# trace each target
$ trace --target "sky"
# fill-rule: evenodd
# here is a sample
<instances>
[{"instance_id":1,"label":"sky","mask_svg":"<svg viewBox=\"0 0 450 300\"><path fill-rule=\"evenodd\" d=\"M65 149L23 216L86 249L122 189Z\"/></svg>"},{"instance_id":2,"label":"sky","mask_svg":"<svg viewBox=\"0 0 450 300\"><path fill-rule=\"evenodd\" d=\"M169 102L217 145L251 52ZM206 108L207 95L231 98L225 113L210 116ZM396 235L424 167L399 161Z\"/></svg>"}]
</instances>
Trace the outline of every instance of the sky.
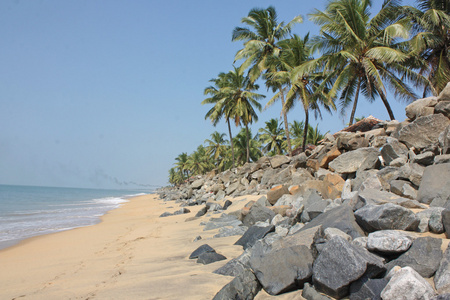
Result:
<instances>
[{"instance_id":1,"label":"sky","mask_svg":"<svg viewBox=\"0 0 450 300\"><path fill-rule=\"evenodd\" d=\"M228 133L225 121L215 127L203 117L212 106L200 105L205 98L203 91L218 74L232 69L235 53L243 46L242 42L231 42L231 32L252 8L275 6L280 21L288 22L298 15L304 16L304 22L294 27L293 34L319 34L319 27L308 20L307 14L315 9L324 10L327 1L255 0L199 1L169 0L163 1L145 0L37 0L33 1L3 0L0 4L0 67L0 184L101 188L129 188L163 186L168 184L168 171L173 165L177 156L183 152L191 153L215 131ZM314 127L317 123L320 131L333 133L345 127L348 117L324 112L322 120L309 120ZM382 120L389 119L384 107L379 101L371 105L362 97L355 116L372 115ZM268 119L280 117L281 104L277 103L260 113L258 122L252 126L254 134ZM403 122L405 103L397 101L390 94L389 99L397 119ZM299 105L288 113L289 122L305 119ZM268 95L262 106L272 97L263 86L258 92ZM374 1L374 12L381 6L381 1ZM240 130L233 127L234 135Z\"/></svg>"}]
</instances>

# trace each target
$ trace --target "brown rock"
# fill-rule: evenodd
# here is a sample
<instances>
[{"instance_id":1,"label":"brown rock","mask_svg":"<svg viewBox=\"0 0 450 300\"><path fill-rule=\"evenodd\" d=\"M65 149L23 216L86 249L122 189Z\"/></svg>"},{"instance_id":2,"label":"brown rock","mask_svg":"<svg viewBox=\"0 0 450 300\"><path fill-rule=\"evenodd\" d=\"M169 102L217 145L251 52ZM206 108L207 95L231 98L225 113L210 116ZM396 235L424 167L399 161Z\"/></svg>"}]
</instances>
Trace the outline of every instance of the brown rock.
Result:
<instances>
[{"instance_id":1,"label":"brown rock","mask_svg":"<svg viewBox=\"0 0 450 300\"><path fill-rule=\"evenodd\" d=\"M319 163L317 159L308 159L306 165L309 168L313 169L315 173L319 168Z\"/></svg>"},{"instance_id":2,"label":"brown rock","mask_svg":"<svg viewBox=\"0 0 450 300\"><path fill-rule=\"evenodd\" d=\"M324 181L328 182L335 188L340 192L342 192L345 182L345 180L340 176L336 174L334 174L328 173L330 174L326 174L323 180Z\"/></svg>"},{"instance_id":3,"label":"brown rock","mask_svg":"<svg viewBox=\"0 0 450 300\"><path fill-rule=\"evenodd\" d=\"M322 156L320 157L318 157L318 163L320 168L328 168L328 166L329 162L330 162L340 155L341 155L341 153L337 147L338 146L333 146L331 149ZM316 172L318 170L317 168Z\"/></svg>"},{"instance_id":4,"label":"brown rock","mask_svg":"<svg viewBox=\"0 0 450 300\"><path fill-rule=\"evenodd\" d=\"M269 190L269 191L267 194L267 200L268 200L270 204L274 205L281 196L285 194L289 194L289 191L287 187L283 185L278 185Z\"/></svg>"},{"instance_id":5,"label":"brown rock","mask_svg":"<svg viewBox=\"0 0 450 300\"><path fill-rule=\"evenodd\" d=\"M276 214L279 214L283 216L283 217L286 216L286 211L292 208L292 205L279 205L281 206L277 206L267 207L271 210Z\"/></svg>"}]
</instances>

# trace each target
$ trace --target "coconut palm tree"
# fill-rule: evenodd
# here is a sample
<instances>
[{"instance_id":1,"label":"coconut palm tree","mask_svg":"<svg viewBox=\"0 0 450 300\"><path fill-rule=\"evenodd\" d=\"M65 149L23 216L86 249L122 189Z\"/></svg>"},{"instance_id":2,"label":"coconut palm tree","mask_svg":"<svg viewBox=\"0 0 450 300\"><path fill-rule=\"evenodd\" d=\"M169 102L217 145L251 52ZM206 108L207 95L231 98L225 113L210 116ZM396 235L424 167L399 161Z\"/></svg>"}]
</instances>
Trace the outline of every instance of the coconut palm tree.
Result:
<instances>
[{"instance_id":1,"label":"coconut palm tree","mask_svg":"<svg viewBox=\"0 0 450 300\"><path fill-rule=\"evenodd\" d=\"M188 154L185 152L183 152L175 158L176 162L176 164L175 162L176 167L180 173L182 175L183 179L187 179L189 176L189 170L188 161Z\"/></svg>"},{"instance_id":2,"label":"coconut palm tree","mask_svg":"<svg viewBox=\"0 0 450 300\"><path fill-rule=\"evenodd\" d=\"M234 143L235 147L236 159L239 165L242 165L249 161L257 161L262 155L260 149L260 143L253 137L250 129L242 128L240 132L236 135ZM250 160L247 157L248 152L249 154Z\"/></svg>"},{"instance_id":3,"label":"coconut palm tree","mask_svg":"<svg viewBox=\"0 0 450 300\"><path fill-rule=\"evenodd\" d=\"M303 21L302 16L296 16L288 23L278 22L275 8L271 6L266 9L255 8L250 11L247 17L242 18L241 22L249 27L237 27L233 30L232 41L244 41L244 48L238 51L235 57L235 61L245 59L241 67L245 69L249 68L249 77L252 82L256 81L264 71L270 68L275 68L278 66L274 64L270 66L266 61L271 57L275 57L279 56L281 49L277 44L277 42L287 37L290 33L294 25ZM285 129L289 152L291 151L288 123L286 111L284 109L284 94L281 92L282 114L284 119ZM268 81L266 82L269 87L282 91L282 85Z\"/></svg>"},{"instance_id":4,"label":"coconut palm tree","mask_svg":"<svg viewBox=\"0 0 450 300\"><path fill-rule=\"evenodd\" d=\"M420 66L419 73L424 74L429 81L425 86L424 91L424 95L431 91L435 96L439 94L450 80L450 2L447 0L418 0L418 8L408 6L404 7L406 19L411 21L414 25L413 31L415 35L410 41L410 45L412 49L411 56L422 58L424 63Z\"/></svg>"},{"instance_id":5,"label":"coconut palm tree","mask_svg":"<svg viewBox=\"0 0 450 300\"><path fill-rule=\"evenodd\" d=\"M307 142L310 144L317 145L319 141L323 140L325 136L326 133L324 134L321 133L318 128L318 123L314 128L311 126L308 127L308 131Z\"/></svg>"},{"instance_id":6,"label":"coconut palm tree","mask_svg":"<svg viewBox=\"0 0 450 300\"><path fill-rule=\"evenodd\" d=\"M259 129L259 141L264 144L263 151L272 155L281 155L283 152L283 143L285 139L285 132L282 128L282 121L280 124L278 120L273 118L265 122L266 126Z\"/></svg>"},{"instance_id":7,"label":"coconut palm tree","mask_svg":"<svg viewBox=\"0 0 450 300\"><path fill-rule=\"evenodd\" d=\"M363 93L369 101L374 101L376 97L380 97L391 119L395 118L386 96L386 86L391 88L396 96L406 100L413 100L417 97L404 81L416 79L420 81L418 74L410 70L405 64L408 56L395 46L399 39L406 39L408 35L407 21L398 19L400 10L399 1L395 0L385 0L380 11L372 19L370 16L371 0L337 0L328 3L324 11L315 10L310 16L311 20L321 26L321 35L313 39L314 47L320 50L323 55L321 60L326 62L327 72L337 71L333 87L330 92L331 96L337 95L339 91L342 111L353 101L353 106L349 123L352 125L358 101L359 94Z\"/></svg>"},{"instance_id":8,"label":"coconut palm tree","mask_svg":"<svg viewBox=\"0 0 450 300\"><path fill-rule=\"evenodd\" d=\"M188 157L187 164L188 166L193 175L197 175L204 174L209 171L214 167L214 165L211 161L209 156L206 153L206 149L201 145L197 147L197 149Z\"/></svg>"},{"instance_id":9,"label":"coconut palm tree","mask_svg":"<svg viewBox=\"0 0 450 300\"><path fill-rule=\"evenodd\" d=\"M206 148L206 154L210 156L214 159L216 163L216 167L220 168L218 169L223 169L226 157L226 154L228 146L227 143L229 142L225 138L226 135L224 133L220 133L216 131L211 134L211 139L206 139L204 142L208 144Z\"/></svg>"},{"instance_id":10,"label":"coconut palm tree","mask_svg":"<svg viewBox=\"0 0 450 300\"><path fill-rule=\"evenodd\" d=\"M295 149L301 145L303 144L304 126L304 122L302 121L298 121L294 120L293 123L290 124L290 128L293 144L293 148Z\"/></svg>"}]
</instances>

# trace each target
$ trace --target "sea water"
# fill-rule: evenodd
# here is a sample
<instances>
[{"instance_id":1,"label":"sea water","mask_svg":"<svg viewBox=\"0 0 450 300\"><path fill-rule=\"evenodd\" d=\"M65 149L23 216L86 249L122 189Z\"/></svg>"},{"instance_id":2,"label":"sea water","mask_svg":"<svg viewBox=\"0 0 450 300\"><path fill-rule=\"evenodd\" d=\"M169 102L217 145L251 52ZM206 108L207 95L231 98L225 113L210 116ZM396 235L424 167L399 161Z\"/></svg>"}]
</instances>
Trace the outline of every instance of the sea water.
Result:
<instances>
[{"instance_id":1,"label":"sea water","mask_svg":"<svg viewBox=\"0 0 450 300\"><path fill-rule=\"evenodd\" d=\"M113 209L117 208L123 203L127 202L130 197L148 193L134 190L112 190L90 189L27 186L0 185L0 249L11 246L26 238L95 224L100 222L100 216Z\"/></svg>"}]
</instances>

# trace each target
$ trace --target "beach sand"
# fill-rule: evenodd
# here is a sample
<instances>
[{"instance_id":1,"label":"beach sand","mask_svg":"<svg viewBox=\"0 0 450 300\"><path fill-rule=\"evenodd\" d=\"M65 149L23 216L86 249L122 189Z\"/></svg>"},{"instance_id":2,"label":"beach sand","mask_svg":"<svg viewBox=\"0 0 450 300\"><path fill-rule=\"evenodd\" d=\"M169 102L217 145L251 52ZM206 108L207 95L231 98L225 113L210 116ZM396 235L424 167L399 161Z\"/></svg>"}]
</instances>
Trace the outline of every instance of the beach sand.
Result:
<instances>
[{"instance_id":1,"label":"beach sand","mask_svg":"<svg viewBox=\"0 0 450 300\"><path fill-rule=\"evenodd\" d=\"M102 222L95 225L28 239L15 246L0 251L0 299L212 299L217 292L233 278L211 273L229 260L242 254L242 247L233 245L239 236L211 239L218 230L204 231L199 222L209 219L205 216L196 220L186 222L187 218L194 216L201 206L189 207L191 213L161 218L158 216L166 211L173 212L179 209L178 203L160 201L156 195L145 195L136 198L102 217ZM188 259L191 252L204 243L208 243L219 253L224 255L229 259L207 265L197 264L195 260ZM235 199L229 210L238 210L253 197L249 196ZM273 298L263 292L258 295L257 299ZM291 293L277 299L295 299ZM194 238L202 235L202 240L193 242Z\"/></svg>"}]
</instances>

